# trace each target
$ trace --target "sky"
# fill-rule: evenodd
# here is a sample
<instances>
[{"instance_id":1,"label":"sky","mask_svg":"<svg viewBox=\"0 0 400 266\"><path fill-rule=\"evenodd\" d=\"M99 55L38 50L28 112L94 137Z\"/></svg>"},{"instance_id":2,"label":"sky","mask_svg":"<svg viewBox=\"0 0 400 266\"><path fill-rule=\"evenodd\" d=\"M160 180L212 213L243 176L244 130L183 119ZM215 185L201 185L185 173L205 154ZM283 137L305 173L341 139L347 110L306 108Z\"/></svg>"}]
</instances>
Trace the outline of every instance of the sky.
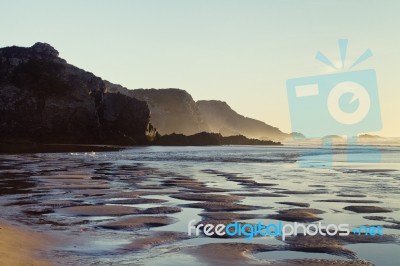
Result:
<instances>
[{"instance_id":1,"label":"sky","mask_svg":"<svg viewBox=\"0 0 400 266\"><path fill-rule=\"evenodd\" d=\"M377 74L383 129L373 133L385 136L400 136L399 110L400 91L397 87L400 81L400 15L400 2L395 0L376 1L358 0L349 1L291 0L153 0L131 1L77 0L59 1L51 0L23 1L19 0L7 1L0 0L1 11L0 22L0 47L15 45L20 46L31 46L36 42L46 42L55 47L68 62L114 83L120 84L130 89L143 88L180 88L189 92L195 100L225 100L234 110L243 115L261 120L286 132L291 132L291 128L286 86L286 81L292 78L321 75L343 71L330 68L315 59L316 52L321 51L336 64L341 65L337 39L348 39L347 66L367 49L371 49L373 56L352 70L375 69Z\"/></svg>"}]
</instances>

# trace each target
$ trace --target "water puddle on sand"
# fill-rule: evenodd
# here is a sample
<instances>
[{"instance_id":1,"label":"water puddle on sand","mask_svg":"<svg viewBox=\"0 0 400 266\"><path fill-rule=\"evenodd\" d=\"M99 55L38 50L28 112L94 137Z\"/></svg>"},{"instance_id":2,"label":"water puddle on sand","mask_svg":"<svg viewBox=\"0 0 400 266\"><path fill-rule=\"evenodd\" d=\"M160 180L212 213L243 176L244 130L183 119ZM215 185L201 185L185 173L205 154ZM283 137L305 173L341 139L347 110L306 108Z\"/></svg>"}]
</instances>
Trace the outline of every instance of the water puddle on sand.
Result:
<instances>
[{"instance_id":1,"label":"water puddle on sand","mask_svg":"<svg viewBox=\"0 0 400 266\"><path fill-rule=\"evenodd\" d=\"M400 244L395 244L379 243L381 244L367 243L368 244L362 243L364 244L352 244L346 245L346 249L347 248L355 252L359 257L367 260L377 265L377 266L381 265L388 266L398 266L400 259Z\"/></svg>"},{"instance_id":2,"label":"water puddle on sand","mask_svg":"<svg viewBox=\"0 0 400 266\"><path fill-rule=\"evenodd\" d=\"M130 240L122 239L104 239L101 238L89 241L88 241L83 245L75 246L77 245L71 246L67 246L61 249L62 250L66 252L69 252L78 254L93 255L93 256L97 255L116 254L115 250L120 248L122 246L130 243L131 241Z\"/></svg>"},{"instance_id":3,"label":"water puddle on sand","mask_svg":"<svg viewBox=\"0 0 400 266\"><path fill-rule=\"evenodd\" d=\"M281 211L303 208L290 204L297 203L309 204L308 208L320 210L322 214L316 214L323 225L347 223L351 226L370 225L394 225L389 222L365 219L364 216L380 216L400 221L400 175L398 171L390 171L386 169L400 169L400 163L393 158L399 158L400 150L390 149L389 160L381 165L365 165L339 162L334 169L324 168L299 168L295 161L300 149L291 147L141 147L130 150L99 153L90 156L81 153L71 154L0 155L0 159L9 159L0 164L0 174L3 178L0 198L3 203L13 203L3 206L3 218L26 224L40 231L50 230L74 239L73 244L67 243L54 252L56 260L71 265L103 264L112 263L120 265L207 265L195 255L185 252L207 244L235 243L256 244L281 247L289 244L272 237L257 237L248 242L245 238L212 238L202 235L198 237L169 239L155 240L157 234L172 232L187 234L189 220L204 221L208 219L202 213L219 213L219 211L205 211L203 204L194 209L183 204L208 202L201 200L184 200L171 197L175 193L204 196L213 194L224 195L244 194L243 199L227 201L230 205L238 204L261 207L259 209L244 211L223 211L234 214L256 214L261 217L239 221L255 223L259 221L265 223L278 222L278 219L269 219L266 215L276 215ZM397 242L344 244L345 248L354 251L358 258L368 260L378 265L394 265L399 261L400 247L398 243L400 233L398 229L385 229L387 233L397 238ZM97 205L127 206L138 209L138 213L119 216L92 216L63 215L61 210L67 206L69 200L72 206ZM313 259L344 260L349 258L324 253L304 252L292 250L276 250L251 254L249 262L282 260L287 259ZM103 228L102 224L113 221L140 217L171 217L174 223L156 227L152 224L141 227L116 230ZM343 209L352 205L364 205L388 208L393 212L383 213L358 213ZM170 206L171 213L144 214L145 209ZM55 189L46 187L46 182L57 183L57 178L63 175L69 177L60 180L68 185ZM324 202L323 200L373 200L379 203ZM124 250L120 248L137 241L143 244L138 250ZM122 204L112 201L138 199L134 204ZM108 185L103 188L84 188L91 185ZM151 203L150 198L164 201ZM146 203L140 203L140 199L147 199ZM318 163L318 155L312 159ZM270 195L282 195L285 197L274 197ZM130 195L137 192L145 194ZM124 196L117 195L124 191ZM214 198L211 203L218 200Z\"/></svg>"}]
</instances>

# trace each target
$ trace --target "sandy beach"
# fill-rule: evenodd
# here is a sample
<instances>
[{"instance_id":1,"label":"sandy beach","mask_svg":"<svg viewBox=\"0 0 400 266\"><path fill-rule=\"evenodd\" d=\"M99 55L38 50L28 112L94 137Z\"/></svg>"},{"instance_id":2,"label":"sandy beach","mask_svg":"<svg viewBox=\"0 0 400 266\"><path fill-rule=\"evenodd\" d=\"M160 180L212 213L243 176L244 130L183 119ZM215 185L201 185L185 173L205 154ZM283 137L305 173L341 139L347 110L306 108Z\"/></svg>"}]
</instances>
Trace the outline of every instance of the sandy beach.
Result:
<instances>
[{"instance_id":1,"label":"sandy beach","mask_svg":"<svg viewBox=\"0 0 400 266\"><path fill-rule=\"evenodd\" d=\"M9 266L18 265L46 265L44 266L54 265L50 259L46 258L44 254L54 247L57 242L55 238L43 233L39 233L21 226L12 225L1 219L0 222L0 265L11 265Z\"/></svg>"}]
</instances>

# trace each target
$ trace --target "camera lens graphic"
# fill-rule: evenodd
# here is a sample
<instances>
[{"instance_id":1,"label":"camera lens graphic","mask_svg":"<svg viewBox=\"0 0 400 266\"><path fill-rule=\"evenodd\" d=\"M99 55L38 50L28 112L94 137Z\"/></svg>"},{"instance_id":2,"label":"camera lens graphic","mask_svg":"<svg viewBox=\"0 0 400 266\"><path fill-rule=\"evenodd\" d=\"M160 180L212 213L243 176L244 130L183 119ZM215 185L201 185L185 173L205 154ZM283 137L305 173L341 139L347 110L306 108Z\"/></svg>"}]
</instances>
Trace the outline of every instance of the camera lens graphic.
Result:
<instances>
[{"instance_id":1,"label":"camera lens graphic","mask_svg":"<svg viewBox=\"0 0 400 266\"><path fill-rule=\"evenodd\" d=\"M367 115L370 109L370 98L368 93L364 87L357 83L353 82L341 82L334 87L329 94L327 102L328 109L330 114L337 122L348 125L355 124L363 120ZM358 100L358 107L355 111L351 112L346 112L341 108L340 104L340 100L343 95L351 93L353 96L348 104L352 104L354 102Z\"/></svg>"}]
</instances>

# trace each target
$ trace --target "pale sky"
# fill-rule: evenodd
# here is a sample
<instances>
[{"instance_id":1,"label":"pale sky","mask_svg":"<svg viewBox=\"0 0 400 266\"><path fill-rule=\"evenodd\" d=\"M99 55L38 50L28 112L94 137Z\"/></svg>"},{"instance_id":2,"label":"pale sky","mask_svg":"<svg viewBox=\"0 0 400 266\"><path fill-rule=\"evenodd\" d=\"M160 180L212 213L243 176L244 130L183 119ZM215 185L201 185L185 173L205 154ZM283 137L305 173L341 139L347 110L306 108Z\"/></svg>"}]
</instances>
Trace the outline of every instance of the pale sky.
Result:
<instances>
[{"instance_id":1,"label":"pale sky","mask_svg":"<svg viewBox=\"0 0 400 266\"><path fill-rule=\"evenodd\" d=\"M287 79L305 76L311 76L335 72L313 58L319 49L336 63L340 61L337 39L349 38L348 56L349 64L369 47L375 56L358 66L353 70L376 69L377 75L383 124L383 130L375 133L384 136L400 136L400 91L397 87L400 81L400 2L395 0L376 1L358 0L323 1L319 0L235 0L164 0L120 1L78 0L58 1L52 0L24 1L1 1L0 32L0 46L30 46L39 41L48 43L55 47L68 62L110 81L132 89L139 88L181 88L189 92L195 100L213 99L226 101L233 109L243 115L261 120L286 132L291 132L285 83Z\"/></svg>"}]
</instances>

